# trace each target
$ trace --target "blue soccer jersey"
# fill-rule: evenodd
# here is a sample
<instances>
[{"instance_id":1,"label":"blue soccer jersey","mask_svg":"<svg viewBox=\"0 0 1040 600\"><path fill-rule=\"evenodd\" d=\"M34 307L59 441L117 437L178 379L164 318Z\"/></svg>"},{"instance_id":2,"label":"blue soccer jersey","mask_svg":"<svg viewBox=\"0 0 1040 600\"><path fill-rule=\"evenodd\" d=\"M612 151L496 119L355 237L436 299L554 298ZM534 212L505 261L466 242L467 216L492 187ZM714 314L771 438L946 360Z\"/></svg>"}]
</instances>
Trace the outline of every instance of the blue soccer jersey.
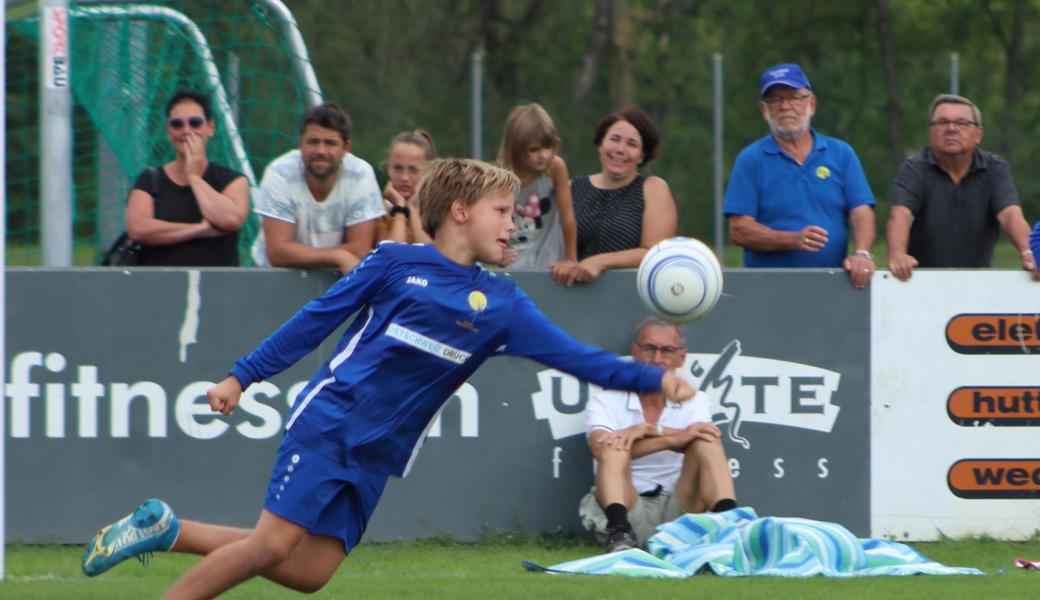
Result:
<instances>
[{"instance_id":1,"label":"blue soccer jersey","mask_svg":"<svg viewBox=\"0 0 1040 600\"><path fill-rule=\"evenodd\" d=\"M409 245L384 242L320 297L305 306L247 356L238 360L231 373L245 387L282 371L310 352L355 312L359 312L337 345L336 351L298 395L286 426L290 435L318 452L347 464L361 464L369 471L400 476L406 471L426 431L441 406L488 357L501 354L530 358L606 388L647 392L659 389L664 371L650 365L619 360L616 355L578 342L546 318L514 281L495 275L478 266L463 266L444 257L433 245Z\"/></svg>"}]
</instances>

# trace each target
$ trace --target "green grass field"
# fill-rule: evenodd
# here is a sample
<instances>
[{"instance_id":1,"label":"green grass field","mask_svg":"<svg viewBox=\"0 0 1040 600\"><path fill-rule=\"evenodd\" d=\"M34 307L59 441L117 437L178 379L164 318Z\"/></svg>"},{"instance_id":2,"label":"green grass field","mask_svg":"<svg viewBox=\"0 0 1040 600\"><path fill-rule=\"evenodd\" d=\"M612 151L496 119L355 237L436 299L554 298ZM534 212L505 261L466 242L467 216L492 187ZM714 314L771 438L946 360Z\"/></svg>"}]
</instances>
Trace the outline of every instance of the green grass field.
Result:
<instances>
[{"instance_id":1,"label":"green grass field","mask_svg":"<svg viewBox=\"0 0 1040 600\"><path fill-rule=\"evenodd\" d=\"M914 545L932 559L953 566L972 566L986 571L984 576L932 576L837 579L721 578L705 574L682 581L527 573L519 564L524 558L547 566L597 553L598 547L578 542L551 543L502 541L480 544L461 544L439 541L363 544L347 559L329 585L313 597L320 598L452 598L673 598L677 597L720 598L943 598L1036 598L1040 593L1040 572L1015 568L1010 562L1017 557L1040 559L1040 539L1017 543L986 540L948 541ZM82 548L67 546L12 546L8 548L6 581L0 582L0 599L131 599L159 597L198 558L180 555L156 555L147 569L131 559L97 578L83 577L78 566ZM245 599L269 599L295 597L293 593L264 580L254 580L222 597Z\"/></svg>"}]
</instances>

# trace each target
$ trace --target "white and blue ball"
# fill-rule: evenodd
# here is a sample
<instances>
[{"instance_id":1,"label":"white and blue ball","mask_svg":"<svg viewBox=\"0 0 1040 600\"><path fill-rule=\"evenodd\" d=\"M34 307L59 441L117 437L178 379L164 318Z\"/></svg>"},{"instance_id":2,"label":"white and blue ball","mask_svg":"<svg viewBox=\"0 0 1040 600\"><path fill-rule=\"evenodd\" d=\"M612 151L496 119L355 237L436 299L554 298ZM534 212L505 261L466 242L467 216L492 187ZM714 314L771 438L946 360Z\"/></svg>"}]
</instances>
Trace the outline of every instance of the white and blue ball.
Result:
<instances>
[{"instance_id":1,"label":"white and blue ball","mask_svg":"<svg viewBox=\"0 0 1040 600\"><path fill-rule=\"evenodd\" d=\"M701 318L713 309L722 294L723 280L721 265L713 252L707 245L693 238L674 237L662 241L650 248L642 260L637 275L638 293L645 306L654 314L670 322L683 323Z\"/></svg>"}]
</instances>

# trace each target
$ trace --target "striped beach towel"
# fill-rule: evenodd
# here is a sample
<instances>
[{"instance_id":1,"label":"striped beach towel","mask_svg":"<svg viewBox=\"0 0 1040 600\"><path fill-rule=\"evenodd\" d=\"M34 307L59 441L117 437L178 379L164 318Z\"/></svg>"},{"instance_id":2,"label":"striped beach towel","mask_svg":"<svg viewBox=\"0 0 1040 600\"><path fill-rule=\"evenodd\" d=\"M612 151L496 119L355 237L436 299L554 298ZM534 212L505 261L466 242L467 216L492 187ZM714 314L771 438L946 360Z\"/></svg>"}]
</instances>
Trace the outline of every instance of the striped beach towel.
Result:
<instances>
[{"instance_id":1,"label":"striped beach towel","mask_svg":"<svg viewBox=\"0 0 1040 600\"><path fill-rule=\"evenodd\" d=\"M798 577L822 575L831 577L890 576L925 574L983 574L978 569L944 566L929 559L909 546L893 541L857 538L844 527L838 524L799 518L758 517L752 508L739 508L720 513L688 514L658 527L658 531L648 542L649 552L635 549L568 562L546 568L527 562L523 564L528 569L560 573L612 574L640 577L688 577L704 571L728 577L759 575Z\"/></svg>"}]
</instances>

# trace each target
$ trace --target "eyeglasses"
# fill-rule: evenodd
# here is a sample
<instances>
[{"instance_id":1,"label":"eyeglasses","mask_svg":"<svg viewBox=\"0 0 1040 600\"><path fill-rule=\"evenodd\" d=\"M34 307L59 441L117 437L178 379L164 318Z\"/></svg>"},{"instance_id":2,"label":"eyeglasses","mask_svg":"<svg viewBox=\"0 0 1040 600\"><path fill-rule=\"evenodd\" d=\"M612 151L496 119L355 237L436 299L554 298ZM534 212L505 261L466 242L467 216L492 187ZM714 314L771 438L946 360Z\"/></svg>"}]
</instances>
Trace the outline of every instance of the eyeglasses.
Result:
<instances>
[{"instance_id":1,"label":"eyeglasses","mask_svg":"<svg viewBox=\"0 0 1040 600\"><path fill-rule=\"evenodd\" d=\"M788 101L793 106L799 107L804 106L812 94L800 94L802 95L786 96L772 96L764 98L763 101L771 108L779 107L784 101Z\"/></svg>"},{"instance_id":2,"label":"eyeglasses","mask_svg":"<svg viewBox=\"0 0 1040 600\"><path fill-rule=\"evenodd\" d=\"M194 116L187 119L187 124L193 129L198 129L202 127L206 121L203 117ZM171 129L178 130L182 129L185 125L185 120L180 118L169 119L168 124Z\"/></svg>"},{"instance_id":3,"label":"eyeglasses","mask_svg":"<svg viewBox=\"0 0 1040 600\"><path fill-rule=\"evenodd\" d=\"M659 346L652 344L636 343L635 345L643 352L649 355L653 355L659 352L664 356L674 356L683 351L685 348L670 346Z\"/></svg>"},{"instance_id":4,"label":"eyeglasses","mask_svg":"<svg viewBox=\"0 0 1040 600\"><path fill-rule=\"evenodd\" d=\"M944 129L952 125L956 130L964 130L970 127L978 125L977 122L964 119L949 120L947 119L937 119L939 120L930 121L928 125Z\"/></svg>"}]
</instances>

